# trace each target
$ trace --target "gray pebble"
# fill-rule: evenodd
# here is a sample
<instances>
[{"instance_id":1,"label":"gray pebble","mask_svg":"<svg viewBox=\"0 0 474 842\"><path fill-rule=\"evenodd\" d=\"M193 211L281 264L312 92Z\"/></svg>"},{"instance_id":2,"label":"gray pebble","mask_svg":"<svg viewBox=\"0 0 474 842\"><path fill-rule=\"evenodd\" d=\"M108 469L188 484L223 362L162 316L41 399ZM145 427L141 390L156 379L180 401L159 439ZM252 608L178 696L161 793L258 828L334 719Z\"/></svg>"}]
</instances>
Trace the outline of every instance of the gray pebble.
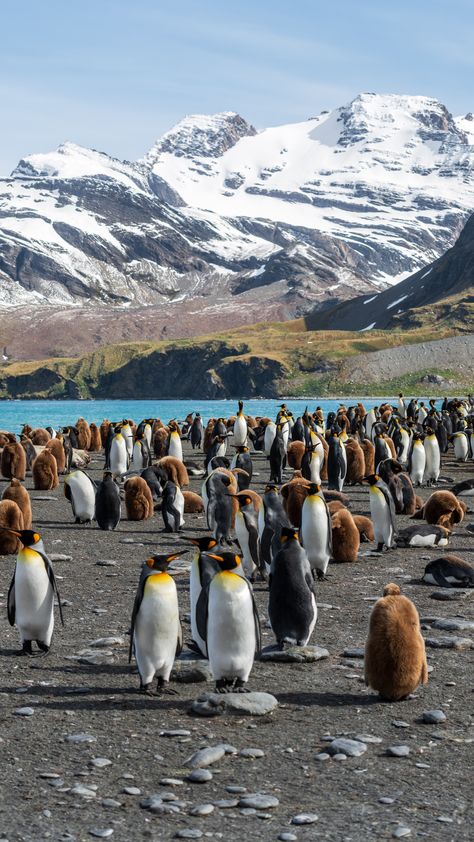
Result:
<instances>
[{"instance_id":1,"label":"gray pebble","mask_svg":"<svg viewBox=\"0 0 474 842\"><path fill-rule=\"evenodd\" d=\"M118 808L122 806L120 802L115 799L111 798L104 798L101 802L101 806L108 808Z\"/></svg>"},{"instance_id":2,"label":"gray pebble","mask_svg":"<svg viewBox=\"0 0 474 842\"><path fill-rule=\"evenodd\" d=\"M122 793L125 794L132 796L136 796L141 795L141 790L137 787L132 786L128 787L124 787L122 790Z\"/></svg>"},{"instance_id":3,"label":"gray pebble","mask_svg":"<svg viewBox=\"0 0 474 842\"><path fill-rule=\"evenodd\" d=\"M108 838L112 836L115 831L111 828L100 829L98 828L94 828L89 830L89 834L94 837L99 838Z\"/></svg>"},{"instance_id":4,"label":"gray pebble","mask_svg":"<svg viewBox=\"0 0 474 842\"><path fill-rule=\"evenodd\" d=\"M185 760L184 765L193 768L193 769L206 767L215 763L222 759L225 755L225 751L222 745L218 745L216 746L210 747L199 750Z\"/></svg>"},{"instance_id":5,"label":"gray pebble","mask_svg":"<svg viewBox=\"0 0 474 842\"><path fill-rule=\"evenodd\" d=\"M258 810L263 809L263 810L278 806L279 800L274 796L261 793L251 793L243 796L239 802L239 807L244 808L250 808Z\"/></svg>"},{"instance_id":6,"label":"gray pebble","mask_svg":"<svg viewBox=\"0 0 474 842\"><path fill-rule=\"evenodd\" d=\"M265 752L262 750L257 748L253 748L247 747L249 748L243 748L239 753L239 757L252 758L259 758L265 756Z\"/></svg>"},{"instance_id":7,"label":"gray pebble","mask_svg":"<svg viewBox=\"0 0 474 842\"><path fill-rule=\"evenodd\" d=\"M98 757L90 759L89 764L95 768L101 769L106 767L112 764L112 762L110 759L103 757Z\"/></svg>"},{"instance_id":8,"label":"gray pebble","mask_svg":"<svg viewBox=\"0 0 474 842\"><path fill-rule=\"evenodd\" d=\"M96 565L99 566L104 566L108 567L117 566L118 562L114 560L108 559L101 559L97 561L96 560Z\"/></svg>"},{"instance_id":9,"label":"gray pebble","mask_svg":"<svg viewBox=\"0 0 474 842\"><path fill-rule=\"evenodd\" d=\"M47 781L48 785L52 787L53 788L58 788L63 787L65 783L63 779L58 776L57 778L51 779Z\"/></svg>"},{"instance_id":10,"label":"gray pebble","mask_svg":"<svg viewBox=\"0 0 474 842\"><path fill-rule=\"evenodd\" d=\"M355 739L361 742L368 744L378 744L382 743L382 738L373 735L367 734L359 734L355 736Z\"/></svg>"},{"instance_id":11,"label":"gray pebble","mask_svg":"<svg viewBox=\"0 0 474 842\"><path fill-rule=\"evenodd\" d=\"M324 761L330 759L330 755L328 753L324 752L319 752L321 753L316 754L315 759L319 761Z\"/></svg>"},{"instance_id":12,"label":"gray pebble","mask_svg":"<svg viewBox=\"0 0 474 842\"><path fill-rule=\"evenodd\" d=\"M437 817L437 819L435 819L439 822L448 823L453 823L453 818L446 816L442 816L444 815Z\"/></svg>"},{"instance_id":13,"label":"gray pebble","mask_svg":"<svg viewBox=\"0 0 474 842\"><path fill-rule=\"evenodd\" d=\"M77 744L82 743L92 743L97 741L97 737L84 733L70 735L65 738L66 742Z\"/></svg>"},{"instance_id":14,"label":"gray pebble","mask_svg":"<svg viewBox=\"0 0 474 842\"><path fill-rule=\"evenodd\" d=\"M453 637L427 638L425 640L426 646L432 648L450 648L459 651L474 648L474 643L472 639L463 637L451 636Z\"/></svg>"},{"instance_id":15,"label":"gray pebble","mask_svg":"<svg viewBox=\"0 0 474 842\"><path fill-rule=\"evenodd\" d=\"M187 781L193 783L204 783L212 780L213 776L210 770L198 768L193 770L186 778Z\"/></svg>"},{"instance_id":16,"label":"gray pebble","mask_svg":"<svg viewBox=\"0 0 474 842\"><path fill-rule=\"evenodd\" d=\"M294 834L290 832L284 831L279 834L277 838L279 840L282 842L296 842L297 838L298 837Z\"/></svg>"},{"instance_id":17,"label":"gray pebble","mask_svg":"<svg viewBox=\"0 0 474 842\"><path fill-rule=\"evenodd\" d=\"M365 650L362 648L354 647L344 648L343 657L352 658L365 658Z\"/></svg>"},{"instance_id":18,"label":"gray pebble","mask_svg":"<svg viewBox=\"0 0 474 842\"><path fill-rule=\"evenodd\" d=\"M70 793L74 795L78 795L86 799L92 799L96 797L95 787L91 786L85 786L81 784L76 784L71 788Z\"/></svg>"},{"instance_id":19,"label":"gray pebble","mask_svg":"<svg viewBox=\"0 0 474 842\"><path fill-rule=\"evenodd\" d=\"M257 810L253 808L243 808L239 810L240 814L246 816L255 815L257 814Z\"/></svg>"},{"instance_id":20,"label":"gray pebble","mask_svg":"<svg viewBox=\"0 0 474 842\"><path fill-rule=\"evenodd\" d=\"M38 775L42 779L56 779L60 778L60 775L56 773L48 772L43 772Z\"/></svg>"},{"instance_id":21,"label":"gray pebble","mask_svg":"<svg viewBox=\"0 0 474 842\"><path fill-rule=\"evenodd\" d=\"M199 829L191 828L184 828L177 831L174 838L178 838L195 839L199 838L204 834Z\"/></svg>"},{"instance_id":22,"label":"gray pebble","mask_svg":"<svg viewBox=\"0 0 474 842\"><path fill-rule=\"evenodd\" d=\"M18 716L27 717L32 716L35 712L34 708L30 707L21 707L14 710L14 714Z\"/></svg>"},{"instance_id":23,"label":"gray pebble","mask_svg":"<svg viewBox=\"0 0 474 842\"><path fill-rule=\"evenodd\" d=\"M405 745L400 745L396 746L391 746L387 748L387 755L395 757L406 757L410 754L410 750L409 746Z\"/></svg>"},{"instance_id":24,"label":"gray pebble","mask_svg":"<svg viewBox=\"0 0 474 842\"><path fill-rule=\"evenodd\" d=\"M474 630L474 621L461 619L449 618L444 619L438 619L433 623L433 627L439 629L447 631L470 631Z\"/></svg>"},{"instance_id":25,"label":"gray pebble","mask_svg":"<svg viewBox=\"0 0 474 842\"><path fill-rule=\"evenodd\" d=\"M167 786L176 786L178 787L183 785L183 781L181 779L173 778L163 778L159 781L160 785ZM164 797L163 795L163 800L167 800Z\"/></svg>"},{"instance_id":26,"label":"gray pebble","mask_svg":"<svg viewBox=\"0 0 474 842\"><path fill-rule=\"evenodd\" d=\"M161 737L167 737L171 738L178 737L189 736L191 735L191 731L184 729L176 729L172 730L165 730L160 732L159 735Z\"/></svg>"},{"instance_id":27,"label":"gray pebble","mask_svg":"<svg viewBox=\"0 0 474 842\"><path fill-rule=\"evenodd\" d=\"M279 705L277 700L272 694L261 692L251 692L243 694L237 693L230 693L223 695L212 693L204 694L195 701L190 708L192 712L202 716L210 716L221 715L225 712L240 715L245 714L259 716L265 715L273 711Z\"/></svg>"},{"instance_id":28,"label":"gray pebble","mask_svg":"<svg viewBox=\"0 0 474 842\"><path fill-rule=\"evenodd\" d=\"M197 816L205 816L211 814L215 808L213 804L208 803L206 804L202 804L194 806L190 811L190 815Z\"/></svg>"},{"instance_id":29,"label":"gray pebble","mask_svg":"<svg viewBox=\"0 0 474 842\"><path fill-rule=\"evenodd\" d=\"M238 749L234 746L230 744L224 743L218 745L224 749L225 754L233 755L238 753Z\"/></svg>"},{"instance_id":30,"label":"gray pebble","mask_svg":"<svg viewBox=\"0 0 474 842\"><path fill-rule=\"evenodd\" d=\"M387 805L390 805L394 803L395 801L395 799L390 797L385 797L385 796L378 799L379 803Z\"/></svg>"},{"instance_id":31,"label":"gray pebble","mask_svg":"<svg viewBox=\"0 0 474 842\"><path fill-rule=\"evenodd\" d=\"M242 794L246 792L247 790L245 786L230 784L225 787L225 788L228 793L233 794Z\"/></svg>"},{"instance_id":32,"label":"gray pebble","mask_svg":"<svg viewBox=\"0 0 474 842\"><path fill-rule=\"evenodd\" d=\"M393 831L392 836L394 838L400 838L411 835L411 829L405 826L399 826Z\"/></svg>"},{"instance_id":33,"label":"gray pebble","mask_svg":"<svg viewBox=\"0 0 474 842\"><path fill-rule=\"evenodd\" d=\"M367 749L366 743L356 740L341 737L336 739L329 745L328 750L329 754L336 755L341 753L350 757L358 757L365 753Z\"/></svg>"},{"instance_id":34,"label":"gray pebble","mask_svg":"<svg viewBox=\"0 0 474 842\"><path fill-rule=\"evenodd\" d=\"M420 763L416 763L415 765L417 768L428 769L430 768L429 764L418 762Z\"/></svg>"},{"instance_id":35,"label":"gray pebble","mask_svg":"<svg viewBox=\"0 0 474 842\"><path fill-rule=\"evenodd\" d=\"M263 648L260 658L261 661L268 661L280 663L312 663L329 657L329 653L327 649L319 646L312 646L312 645L300 647L296 646L286 648L282 651L274 644Z\"/></svg>"},{"instance_id":36,"label":"gray pebble","mask_svg":"<svg viewBox=\"0 0 474 842\"><path fill-rule=\"evenodd\" d=\"M337 753L332 756L332 759L339 762L340 761L346 761L348 756L342 753Z\"/></svg>"},{"instance_id":37,"label":"gray pebble","mask_svg":"<svg viewBox=\"0 0 474 842\"><path fill-rule=\"evenodd\" d=\"M446 721L446 714L440 709L436 710L424 711L422 715L422 722L430 724L437 724Z\"/></svg>"},{"instance_id":38,"label":"gray pebble","mask_svg":"<svg viewBox=\"0 0 474 842\"><path fill-rule=\"evenodd\" d=\"M315 814L307 813L309 814L303 813L295 816L291 819L291 823L295 825L305 825L312 824L318 821L319 817Z\"/></svg>"},{"instance_id":39,"label":"gray pebble","mask_svg":"<svg viewBox=\"0 0 474 842\"><path fill-rule=\"evenodd\" d=\"M408 728L410 727L409 723L406 722L402 720L393 720L391 724L396 727L399 728Z\"/></svg>"},{"instance_id":40,"label":"gray pebble","mask_svg":"<svg viewBox=\"0 0 474 842\"><path fill-rule=\"evenodd\" d=\"M97 639L93 641L88 645L93 648L106 648L114 646L121 646L125 645L125 639L120 636L110 636Z\"/></svg>"}]
</instances>

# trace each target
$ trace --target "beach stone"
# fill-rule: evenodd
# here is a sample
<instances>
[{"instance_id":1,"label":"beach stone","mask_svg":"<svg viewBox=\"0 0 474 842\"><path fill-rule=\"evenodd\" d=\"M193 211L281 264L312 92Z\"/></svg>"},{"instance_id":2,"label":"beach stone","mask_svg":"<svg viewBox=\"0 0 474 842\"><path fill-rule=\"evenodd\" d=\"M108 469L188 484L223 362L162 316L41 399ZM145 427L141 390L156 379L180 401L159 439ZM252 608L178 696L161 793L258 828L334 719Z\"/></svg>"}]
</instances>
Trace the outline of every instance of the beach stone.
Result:
<instances>
[{"instance_id":1,"label":"beach stone","mask_svg":"<svg viewBox=\"0 0 474 842\"><path fill-rule=\"evenodd\" d=\"M132 786L130 787L125 787L122 789L122 793L125 794L132 796L137 796L141 795L141 791L138 787L134 787Z\"/></svg>"},{"instance_id":2,"label":"beach stone","mask_svg":"<svg viewBox=\"0 0 474 842\"><path fill-rule=\"evenodd\" d=\"M240 757L249 758L259 758L265 756L265 752L263 750L256 748L252 748L244 748L238 753Z\"/></svg>"},{"instance_id":3,"label":"beach stone","mask_svg":"<svg viewBox=\"0 0 474 842\"><path fill-rule=\"evenodd\" d=\"M114 831L112 828L106 828L102 829L96 828L92 828L89 832L90 835L97 838L109 838L113 835Z\"/></svg>"},{"instance_id":4,"label":"beach stone","mask_svg":"<svg viewBox=\"0 0 474 842\"><path fill-rule=\"evenodd\" d=\"M290 832L284 831L279 834L277 838L281 842L296 842L297 838L298 837L294 834Z\"/></svg>"},{"instance_id":5,"label":"beach stone","mask_svg":"<svg viewBox=\"0 0 474 842\"><path fill-rule=\"evenodd\" d=\"M430 594L430 598L439 601L460 601L463 597L460 592L456 589L443 589L435 591Z\"/></svg>"},{"instance_id":6,"label":"beach stone","mask_svg":"<svg viewBox=\"0 0 474 842\"><path fill-rule=\"evenodd\" d=\"M112 762L110 759L103 757L97 757L93 758L89 761L89 765L90 765L96 768L101 769L106 767L112 764Z\"/></svg>"},{"instance_id":7,"label":"beach stone","mask_svg":"<svg viewBox=\"0 0 474 842\"><path fill-rule=\"evenodd\" d=\"M202 695L192 704L191 709L192 712L202 716L212 716L227 713L261 716L268 714L278 706L278 700L272 695L267 693L253 692L248 693L230 693L224 694L210 693Z\"/></svg>"},{"instance_id":8,"label":"beach stone","mask_svg":"<svg viewBox=\"0 0 474 842\"><path fill-rule=\"evenodd\" d=\"M437 724L446 721L446 714L441 710L431 710L429 711L424 711L422 715L422 722L430 724Z\"/></svg>"},{"instance_id":9,"label":"beach stone","mask_svg":"<svg viewBox=\"0 0 474 842\"><path fill-rule=\"evenodd\" d=\"M78 795L86 799L92 799L96 797L96 791L92 787L88 787L81 784L76 784L70 789L70 793L74 795Z\"/></svg>"},{"instance_id":10,"label":"beach stone","mask_svg":"<svg viewBox=\"0 0 474 842\"><path fill-rule=\"evenodd\" d=\"M328 747L328 753L331 755L343 754L350 757L358 757L365 753L367 749L367 745L362 741L345 738L336 738Z\"/></svg>"},{"instance_id":11,"label":"beach stone","mask_svg":"<svg viewBox=\"0 0 474 842\"><path fill-rule=\"evenodd\" d=\"M95 736L84 733L80 733L78 734L70 735L65 738L65 741L71 743L75 744L88 743L92 743L97 741L97 738Z\"/></svg>"},{"instance_id":12,"label":"beach stone","mask_svg":"<svg viewBox=\"0 0 474 842\"><path fill-rule=\"evenodd\" d=\"M223 744L219 744L224 750L226 754L233 755L238 753L238 749L234 746L230 744L226 743L221 743Z\"/></svg>"},{"instance_id":13,"label":"beach stone","mask_svg":"<svg viewBox=\"0 0 474 842\"><path fill-rule=\"evenodd\" d=\"M192 732L186 729L175 729L173 730L164 730L159 733L159 737L166 737L170 738L190 736Z\"/></svg>"},{"instance_id":14,"label":"beach stone","mask_svg":"<svg viewBox=\"0 0 474 842\"><path fill-rule=\"evenodd\" d=\"M203 834L199 829L193 828L184 828L179 830L175 833L174 838L178 838L193 839L201 838Z\"/></svg>"},{"instance_id":15,"label":"beach stone","mask_svg":"<svg viewBox=\"0 0 474 842\"><path fill-rule=\"evenodd\" d=\"M201 768L197 768L192 771L186 778L187 781L193 783L204 783L212 780L213 776L211 772L207 769Z\"/></svg>"},{"instance_id":16,"label":"beach stone","mask_svg":"<svg viewBox=\"0 0 474 842\"><path fill-rule=\"evenodd\" d=\"M53 553L49 555L49 557L52 562L65 562L72 561L72 556L67 554L57 553ZM41 498L44 499L46 498Z\"/></svg>"},{"instance_id":17,"label":"beach stone","mask_svg":"<svg viewBox=\"0 0 474 842\"><path fill-rule=\"evenodd\" d=\"M410 754L410 750L409 746L405 745L400 745L396 746L391 746L387 748L387 755L400 758L401 757L406 757Z\"/></svg>"},{"instance_id":18,"label":"beach stone","mask_svg":"<svg viewBox=\"0 0 474 842\"><path fill-rule=\"evenodd\" d=\"M316 753L315 759L319 761L324 761L330 759L330 754L325 752L321 752L317 754Z\"/></svg>"},{"instance_id":19,"label":"beach stone","mask_svg":"<svg viewBox=\"0 0 474 842\"><path fill-rule=\"evenodd\" d=\"M204 660L187 660L179 661L175 661L171 676L171 680L184 684L193 683L198 683L211 682L213 678L208 661Z\"/></svg>"},{"instance_id":20,"label":"beach stone","mask_svg":"<svg viewBox=\"0 0 474 842\"><path fill-rule=\"evenodd\" d=\"M432 648L447 648L454 649L458 651L462 651L467 649L471 649L474 645L473 639L463 637L451 636L453 637L430 638L426 638L425 641L426 646Z\"/></svg>"},{"instance_id":21,"label":"beach stone","mask_svg":"<svg viewBox=\"0 0 474 842\"><path fill-rule=\"evenodd\" d=\"M295 646L286 648L282 651L274 644L263 648L259 660L264 661L287 663L312 663L329 657L329 651L323 647L317 646L307 646L301 647Z\"/></svg>"},{"instance_id":22,"label":"beach stone","mask_svg":"<svg viewBox=\"0 0 474 842\"><path fill-rule=\"evenodd\" d=\"M448 823L453 823L454 819L448 816L442 816L444 815L437 817L437 819L435 819L439 822Z\"/></svg>"},{"instance_id":23,"label":"beach stone","mask_svg":"<svg viewBox=\"0 0 474 842\"><path fill-rule=\"evenodd\" d=\"M347 760L347 755L342 753L337 753L332 756L332 759L338 762Z\"/></svg>"},{"instance_id":24,"label":"beach stone","mask_svg":"<svg viewBox=\"0 0 474 842\"><path fill-rule=\"evenodd\" d=\"M104 798L101 802L101 806L108 808L118 808L122 806L121 802L117 801L116 799L110 798Z\"/></svg>"},{"instance_id":25,"label":"beach stone","mask_svg":"<svg viewBox=\"0 0 474 842\"><path fill-rule=\"evenodd\" d=\"M34 708L30 707L22 707L15 709L13 713L18 716L24 717L28 717L33 715L35 712Z\"/></svg>"},{"instance_id":26,"label":"beach stone","mask_svg":"<svg viewBox=\"0 0 474 842\"><path fill-rule=\"evenodd\" d=\"M245 786L238 785L232 784L228 784L225 788L228 793L233 794L242 794L246 792L247 790Z\"/></svg>"},{"instance_id":27,"label":"beach stone","mask_svg":"<svg viewBox=\"0 0 474 842\"><path fill-rule=\"evenodd\" d=\"M355 736L355 740L368 744L378 744L382 743L382 738L378 737L374 735L366 734L359 734Z\"/></svg>"},{"instance_id":28,"label":"beach stone","mask_svg":"<svg viewBox=\"0 0 474 842\"><path fill-rule=\"evenodd\" d=\"M390 797L385 796L378 798L379 803L387 805L392 805L395 801L395 799Z\"/></svg>"},{"instance_id":29,"label":"beach stone","mask_svg":"<svg viewBox=\"0 0 474 842\"><path fill-rule=\"evenodd\" d=\"M161 786L174 786L178 787L183 785L183 781L181 779L169 777L161 778L159 782ZM162 800L175 800L178 798L173 793L165 794L167 793L162 793Z\"/></svg>"},{"instance_id":30,"label":"beach stone","mask_svg":"<svg viewBox=\"0 0 474 842\"><path fill-rule=\"evenodd\" d=\"M344 649L342 655L347 658L362 659L365 657L365 649L357 647L349 647Z\"/></svg>"},{"instance_id":31,"label":"beach stone","mask_svg":"<svg viewBox=\"0 0 474 842\"><path fill-rule=\"evenodd\" d=\"M199 750L185 760L184 765L193 768L191 769L203 768L219 761L225 756L225 751L221 744L217 746L210 747Z\"/></svg>"},{"instance_id":32,"label":"beach stone","mask_svg":"<svg viewBox=\"0 0 474 842\"><path fill-rule=\"evenodd\" d=\"M190 810L190 815L197 816L206 816L214 812L215 806L209 803L205 804L197 805Z\"/></svg>"},{"instance_id":33,"label":"beach stone","mask_svg":"<svg viewBox=\"0 0 474 842\"><path fill-rule=\"evenodd\" d=\"M118 563L116 560L108 559L100 559L96 561L96 566L114 567L118 565Z\"/></svg>"},{"instance_id":34,"label":"beach stone","mask_svg":"<svg viewBox=\"0 0 474 842\"><path fill-rule=\"evenodd\" d=\"M391 724L396 727L399 728L409 728L410 724L402 720L393 720Z\"/></svg>"},{"instance_id":35,"label":"beach stone","mask_svg":"<svg viewBox=\"0 0 474 842\"><path fill-rule=\"evenodd\" d=\"M253 793L242 796L239 802L239 807L246 809L249 808L257 810L264 810L278 806L280 800L275 796L269 795L262 793Z\"/></svg>"},{"instance_id":36,"label":"beach stone","mask_svg":"<svg viewBox=\"0 0 474 842\"><path fill-rule=\"evenodd\" d=\"M124 646L126 642L124 638L120 636L111 636L97 639L89 644L91 648L102 648L106 649L112 646Z\"/></svg>"},{"instance_id":37,"label":"beach stone","mask_svg":"<svg viewBox=\"0 0 474 842\"><path fill-rule=\"evenodd\" d=\"M403 838L403 837L411 835L411 829L405 826L399 826L393 831L392 836L394 838Z\"/></svg>"},{"instance_id":38,"label":"beach stone","mask_svg":"<svg viewBox=\"0 0 474 842\"><path fill-rule=\"evenodd\" d=\"M295 816L291 819L291 823L295 825L308 825L317 822L319 817L315 814L307 813L303 813Z\"/></svg>"},{"instance_id":39,"label":"beach stone","mask_svg":"<svg viewBox=\"0 0 474 842\"><path fill-rule=\"evenodd\" d=\"M474 630L474 621L454 618L447 618L445 619L437 619L433 624L433 628L449 631L470 631Z\"/></svg>"},{"instance_id":40,"label":"beach stone","mask_svg":"<svg viewBox=\"0 0 474 842\"><path fill-rule=\"evenodd\" d=\"M86 665L98 666L105 665L113 663L115 659L113 653L109 653L104 651L88 655L77 656L76 660L81 664Z\"/></svg>"}]
</instances>

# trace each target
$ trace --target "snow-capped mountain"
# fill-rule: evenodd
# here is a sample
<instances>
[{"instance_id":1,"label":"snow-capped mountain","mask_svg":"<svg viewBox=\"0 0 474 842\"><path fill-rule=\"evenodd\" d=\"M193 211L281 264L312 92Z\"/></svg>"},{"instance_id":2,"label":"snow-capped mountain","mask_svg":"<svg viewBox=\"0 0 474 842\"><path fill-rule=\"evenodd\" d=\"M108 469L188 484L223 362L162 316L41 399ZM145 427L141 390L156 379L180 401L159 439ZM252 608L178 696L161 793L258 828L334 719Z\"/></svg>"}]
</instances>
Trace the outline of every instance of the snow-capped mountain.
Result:
<instances>
[{"instance_id":1,"label":"snow-capped mountain","mask_svg":"<svg viewBox=\"0 0 474 842\"><path fill-rule=\"evenodd\" d=\"M302 122L258 131L234 112L185 118L163 136L141 160L130 163L66 142L54 152L22 158L10 177L0 180L0 303L4 306L32 302L59 305L102 301L119 305L148 305L206 298L213 304L235 302L236 313L249 299L258 312L258 302L282 305L289 317L314 307L379 290L441 255L454 241L474 205L474 120L472 114L454 119L443 105L430 98L362 94L347 105Z\"/></svg>"}]
</instances>

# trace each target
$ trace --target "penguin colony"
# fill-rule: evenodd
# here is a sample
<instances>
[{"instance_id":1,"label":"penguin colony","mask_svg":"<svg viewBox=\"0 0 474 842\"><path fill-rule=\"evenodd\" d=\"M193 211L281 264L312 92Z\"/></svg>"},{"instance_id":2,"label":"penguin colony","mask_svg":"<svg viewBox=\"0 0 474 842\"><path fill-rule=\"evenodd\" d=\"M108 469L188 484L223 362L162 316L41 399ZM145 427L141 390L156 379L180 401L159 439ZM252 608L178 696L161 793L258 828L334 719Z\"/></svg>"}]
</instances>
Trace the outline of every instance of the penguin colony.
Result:
<instances>
[{"instance_id":1,"label":"penguin colony","mask_svg":"<svg viewBox=\"0 0 474 842\"><path fill-rule=\"evenodd\" d=\"M400 396L398 402L366 411L361 403L324 415L320 408L296 418L283 403L275 419L245 416L242 400L234 417L210 419L205 427L200 413L191 412L184 421L145 419L137 425L129 419L90 425L83 419L60 430L24 426L19 438L9 432L0 430L1 475L10 482L0 503L0 554L17 554L7 601L8 621L17 627L23 655L47 655L53 638L55 597L63 616L53 565L32 520L30 499L22 483L30 472L36 489L50 491L58 486L60 475L75 525L94 524L103 531L116 530L125 508L127 520L163 520L157 530L178 535L183 540L176 552L150 554L140 569L135 598L131 594L130 660L136 660L141 692L152 695L168 691L174 660L185 645L209 662L217 693L244 692L261 647L260 622L252 586L258 580L268 587L268 618L278 649L309 644L318 618L317 602L324 594L324 581L334 563L356 563L362 542L375 542L374 555L388 553L395 547L447 547L474 494L474 479L470 477L454 486L441 473L441 455L451 450L457 463L474 463L474 403L471 399L444 401L441 409L431 400L428 408ZM365 683L387 700L400 701L429 679L417 610L396 584L389 583L371 612L365 654ZM443 587L474 587L474 569L468 561L448 552L427 564L423 581ZM189 574L191 640L183 641L177 590L173 575L173 560L192 552ZM367 488L370 516L352 515L346 489L357 484ZM266 455L268 476L262 496L251 487L254 471L251 451ZM186 513L204 512L208 534L196 536L186 527ZM92 455L104 453L103 480L96 482L86 472ZM201 496L188 490L189 475L202 478ZM434 489L425 504L415 492L420 485ZM412 516L413 526L397 528L399 514ZM193 460L183 458L183 440L191 443Z\"/></svg>"}]
</instances>

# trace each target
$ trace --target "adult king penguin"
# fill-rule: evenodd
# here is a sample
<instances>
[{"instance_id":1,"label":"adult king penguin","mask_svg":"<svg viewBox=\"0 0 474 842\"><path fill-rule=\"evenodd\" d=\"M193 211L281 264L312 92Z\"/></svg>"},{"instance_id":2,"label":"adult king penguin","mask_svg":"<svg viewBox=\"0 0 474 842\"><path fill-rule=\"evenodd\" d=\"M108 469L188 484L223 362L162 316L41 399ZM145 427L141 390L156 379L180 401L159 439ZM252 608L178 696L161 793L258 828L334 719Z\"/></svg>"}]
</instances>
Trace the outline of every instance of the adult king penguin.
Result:
<instances>
[{"instance_id":1,"label":"adult king penguin","mask_svg":"<svg viewBox=\"0 0 474 842\"><path fill-rule=\"evenodd\" d=\"M64 492L66 499L70 500L73 514L75 518L75 523L90 523L94 517L95 512L96 494L96 486L92 479L84 471L76 470L67 475L64 479Z\"/></svg>"},{"instance_id":2,"label":"adult king penguin","mask_svg":"<svg viewBox=\"0 0 474 842\"><path fill-rule=\"evenodd\" d=\"M197 626L196 613L196 606L203 587L205 588L210 582L212 578L220 569L219 565L214 555L208 554L217 547L217 542L213 536L204 536L197 538L187 539L194 545L195 551L190 568L190 618L192 641L190 648L207 658L207 647L205 642L201 637Z\"/></svg>"},{"instance_id":3,"label":"adult king penguin","mask_svg":"<svg viewBox=\"0 0 474 842\"><path fill-rule=\"evenodd\" d=\"M237 416L233 426L233 435L234 433L233 443L236 447L245 446L247 442L248 429L246 420L243 411L243 402L239 400L238 407L239 407Z\"/></svg>"},{"instance_id":4,"label":"adult king penguin","mask_svg":"<svg viewBox=\"0 0 474 842\"><path fill-rule=\"evenodd\" d=\"M291 527L284 527L281 532L281 547L272 561L270 577L269 608L269 619L279 647L283 649L285 643L292 645L305 646L309 641L317 619L317 609L310 566L306 552L301 546L298 539L298 531Z\"/></svg>"},{"instance_id":5,"label":"adult king penguin","mask_svg":"<svg viewBox=\"0 0 474 842\"><path fill-rule=\"evenodd\" d=\"M233 692L246 692L245 684L248 680L253 664L256 652L260 653L261 645L260 623L251 585L246 578L239 575L236 570L240 565L240 557L231 552L226 552L216 556L220 569L202 591L197 604L197 623L200 636L206 641L210 666L216 685L216 691L220 693Z\"/></svg>"},{"instance_id":6,"label":"adult king penguin","mask_svg":"<svg viewBox=\"0 0 474 842\"><path fill-rule=\"evenodd\" d=\"M260 563L258 523L258 517L253 504L252 498L243 493L240 495L235 495L239 508L236 514L235 529L238 542L242 552L242 565L245 575L253 582Z\"/></svg>"},{"instance_id":7,"label":"adult king penguin","mask_svg":"<svg viewBox=\"0 0 474 842\"><path fill-rule=\"evenodd\" d=\"M113 436L110 444L110 448L107 465L114 477L119 477L127 472L130 462L130 457L127 444L130 440L133 449L133 438L126 437L122 434L122 430L117 430Z\"/></svg>"},{"instance_id":8,"label":"adult king penguin","mask_svg":"<svg viewBox=\"0 0 474 842\"><path fill-rule=\"evenodd\" d=\"M424 482L429 486L436 485L439 477L441 462L440 449L437 437L432 428L428 427L427 430L427 434L424 440L424 447L426 456L426 460L424 476Z\"/></svg>"},{"instance_id":9,"label":"adult king penguin","mask_svg":"<svg viewBox=\"0 0 474 842\"><path fill-rule=\"evenodd\" d=\"M135 654L140 678L140 690L150 695L155 695L151 688L155 675L158 675L157 692L170 692L167 687L175 658L182 650L182 632L180 623L177 590L174 580L167 571L170 563L183 553L155 555L146 560L142 570L132 613L129 659Z\"/></svg>"},{"instance_id":10,"label":"adult king penguin","mask_svg":"<svg viewBox=\"0 0 474 842\"><path fill-rule=\"evenodd\" d=\"M309 488L307 496L304 501L302 509L301 536L301 542L306 552L313 576L317 575L318 579L324 578L332 552L332 529L330 512L322 494L319 484L312 483Z\"/></svg>"},{"instance_id":11,"label":"adult king penguin","mask_svg":"<svg viewBox=\"0 0 474 842\"><path fill-rule=\"evenodd\" d=\"M105 471L102 482L98 483L95 500L95 519L100 529L107 531L111 531L115 529L120 522L121 514L121 506L120 491L114 479L111 471Z\"/></svg>"},{"instance_id":12,"label":"adult king penguin","mask_svg":"<svg viewBox=\"0 0 474 842\"><path fill-rule=\"evenodd\" d=\"M22 654L33 656L32 642L35 641L41 653L45 655L49 652L54 626L54 597L57 597L61 621L64 625L60 598L52 564L45 551L43 542L39 534L32 530L23 530L19 531L7 530L15 533L23 546L18 555L12 580L9 588L7 602L9 623L18 627L22 648Z\"/></svg>"},{"instance_id":13,"label":"adult king penguin","mask_svg":"<svg viewBox=\"0 0 474 842\"><path fill-rule=\"evenodd\" d=\"M395 530L395 510L392 496L387 485L380 478L377 474L372 474L364 479L369 484L371 517L374 529L375 538L378 553L383 551L384 546L388 549L392 548L394 544Z\"/></svg>"},{"instance_id":14,"label":"adult king penguin","mask_svg":"<svg viewBox=\"0 0 474 842\"><path fill-rule=\"evenodd\" d=\"M426 461L426 452L423 443L422 437L420 433L415 432L413 435L411 447L409 452L408 463L408 470L413 486L422 486L425 471Z\"/></svg>"}]
</instances>

